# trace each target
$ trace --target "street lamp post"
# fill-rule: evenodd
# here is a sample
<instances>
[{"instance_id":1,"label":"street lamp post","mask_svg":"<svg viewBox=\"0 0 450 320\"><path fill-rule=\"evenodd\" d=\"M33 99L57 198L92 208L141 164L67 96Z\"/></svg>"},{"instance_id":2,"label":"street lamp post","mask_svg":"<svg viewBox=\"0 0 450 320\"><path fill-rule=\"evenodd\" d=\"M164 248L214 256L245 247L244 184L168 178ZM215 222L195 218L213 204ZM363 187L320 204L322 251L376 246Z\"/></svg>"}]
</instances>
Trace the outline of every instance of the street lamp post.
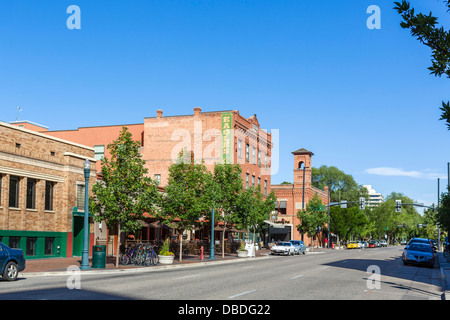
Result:
<instances>
[{"instance_id":1,"label":"street lamp post","mask_svg":"<svg viewBox=\"0 0 450 320\"><path fill-rule=\"evenodd\" d=\"M215 259L214 236L214 207L212 210L211 228L211 233L210 250L210 255L209 260L215 260L216 258Z\"/></svg>"},{"instance_id":2,"label":"street lamp post","mask_svg":"<svg viewBox=\"0 0 450 320\"><path fill-rule=\"evenodd\" d=\"M85 190L85 194L84 227L84 237L82 255L82 260L80 268L82 270L90 270L89 261L89 206L88 208L89 200L89 180L91 163L87 158L84 163Z\"/></svg>"}]
</instances>

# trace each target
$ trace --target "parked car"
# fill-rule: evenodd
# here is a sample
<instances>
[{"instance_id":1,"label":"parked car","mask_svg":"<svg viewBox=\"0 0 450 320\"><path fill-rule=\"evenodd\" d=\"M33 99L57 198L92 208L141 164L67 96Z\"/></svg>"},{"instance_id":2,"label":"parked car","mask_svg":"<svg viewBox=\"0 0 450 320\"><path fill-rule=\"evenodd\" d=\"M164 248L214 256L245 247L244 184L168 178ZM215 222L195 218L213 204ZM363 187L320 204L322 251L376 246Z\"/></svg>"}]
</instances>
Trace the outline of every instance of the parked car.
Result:
<instances>
[{"instance_id":1,"label":"parked car","mask_svg":"<svg viewBox=\"0 0 450 320\"><path fill-rule=\"evenodd\" d=\"M402 257L403 263L406 265L410 264L410 263L422 265L426 265L430 267L434 267L435 259L435 254L432 248L429 244L416 242L409 245L404 250Z\"/></svg>"},{"instance_id":2,"label":"parked car","mask_svg":"<svg viewBox=\"0 0 450 320\"><path fill-rule=\"evenodd\" d=\"M401 240L400 244L403 245L407 245L407 241L403 239L404 240Z\"/></svg>"},{"instance_id":3,"label":"parked car","mask_svg":"<svg viewBox=\"0 0 450 320\"><path fill-rule=\"evenodd\" d=\"M361 241L362 247L364 248L368 248L368 242L366 241Z\"/></svg>"},{"instance_id":4,"label":"parked car","mask_svg":"<svg viewBox=\"0 0 450 320\"><path fill-rule=\"evenodd\" d=\"M385 240L381 240L380 242L380 246L383 247L387 247L387 242Z\"/></svg>"},{"instance_id":5,"label":"parked car","mask_svg":"<svg viewBox=\"0 0 450 320\"><path fill-rule=\"evenodd\" d=\"M0 274L4 280L13 281L17 279L18 273L24 270L26 264L22 249L13 249L9 247L2 243L0 243Z\"/></svg>"},{"instance_id":6,"label":"parked car","mask_svg":"<svg viewBox=\"0 0 450 320\"><path fill-rule=\"evenodd\" d=\"M427 238L412 238L410 240L405 248L406 250L411 244L416 243L420 243L430 245L433 249L435 252L437 249L437 248L433 246L433 244L431 240Z\"/></svg>"},{"instance_id":7,"label":"parked car","mask_svg":"<svg viewBox=\"0 0 450 320\"><path fill-rule=\"evenodd\" d=\"M371 248L375 248L377 246L376 241L370 241L368 247Z\"/></svg>"},{"instance_id":8,"label":"parked car","mask_svg":"<svg viewBox=\"0 0 450 320\"><path fill-rule=\"evenodd\" d=\"M306 252L306 247L303 241L297 240L290 240L290 242L294 245L295 251L296 254L300 255L300 253L305 254Z\"/></svg>"},{"instance_id":9,"label":"parked car","mask_svg":"<svg viewBox=\"0 0 450 320\"><path fill-rule=\"evenodd\" d=\"M357 249L358 247L358 242L354 241L352 241L347 244L347 249Z\"/></svg>"},{"instance_id":10,"label":"parked car","mask_svg":"<svg viewBox=\"0 0 450 320\"><path fill-rule=\"evenodd\" d=\"M295 249L294 245L290 242L279 242L278 244L274 245L271 249L271 253L273 254L277 254L294 255L295 253Z\"/></svg>"}]
</instances>

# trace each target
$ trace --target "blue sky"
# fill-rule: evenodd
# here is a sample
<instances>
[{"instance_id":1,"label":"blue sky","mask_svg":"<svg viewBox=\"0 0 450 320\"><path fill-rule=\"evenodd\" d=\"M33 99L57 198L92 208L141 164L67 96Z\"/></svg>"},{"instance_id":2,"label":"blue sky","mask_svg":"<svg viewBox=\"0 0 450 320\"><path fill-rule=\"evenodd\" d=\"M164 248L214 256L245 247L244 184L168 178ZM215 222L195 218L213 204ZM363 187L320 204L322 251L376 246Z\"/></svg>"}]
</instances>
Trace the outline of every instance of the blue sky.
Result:
<instances>
[{"instance_id":1,"label":"blue sky","mask_svg":"<svg viewBox=\"0 0 450 320\"><path fill-rule=\"evenodd\" d=\"M156 109L163 109L165 115L192 114L194 106L206 111L237 109L245 116L257 115L263 128L279 130L280 163L278 173L272 176L273 183L293 180L293 157L290 152L302 147L314 152L313 166L332 165L353 176L359 184L369 184L385 196L393 191L401 192L418 201L430 204L437 201L437 177L441 178L441 191L447 185L447 164L450 160L449 132L440 118L441 101L450 99L450 80L429 75L430 50L411 37L408 30L402 29L392 1L379 0L315 1L298 0L144 1L18 1L0 1L0 120L8 122L16 119L29 120L48 126L51 130L74 129L78 127L143 122L144 117L156 115ZM441 0L413 1L416 10L435 13L446 28L450 27L450 19ZM77 4L81 10L81 30L69 30L66 25L68 5ZM367 9L372 4L381 8L381 30L367 29Z\"/></svg>"}]
</instances>

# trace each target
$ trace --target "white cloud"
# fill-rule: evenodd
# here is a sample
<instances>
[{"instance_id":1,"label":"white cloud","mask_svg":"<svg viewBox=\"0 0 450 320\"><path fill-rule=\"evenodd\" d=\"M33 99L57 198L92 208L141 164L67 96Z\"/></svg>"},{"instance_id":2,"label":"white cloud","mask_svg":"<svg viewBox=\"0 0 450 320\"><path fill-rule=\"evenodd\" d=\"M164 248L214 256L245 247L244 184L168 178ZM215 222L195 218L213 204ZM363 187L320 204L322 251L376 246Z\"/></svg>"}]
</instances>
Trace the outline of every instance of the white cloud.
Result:
<instances>
[{"instance_id":1,"label":"white cloud","mask_svg":"<svg viewBox=\"0 0 450 320\"><path fill-rule=\"evenodd\" d=\"M380 167L378 168L370 168L365 170L366 173L375 175L388 176L400 176L421 179L435 180L438 178L443 179L447 179L447 176L442 174L432 172L431 170L427 169L423 171L407 171L400 168L384 167Z\"/></svg>"}]
</instances>

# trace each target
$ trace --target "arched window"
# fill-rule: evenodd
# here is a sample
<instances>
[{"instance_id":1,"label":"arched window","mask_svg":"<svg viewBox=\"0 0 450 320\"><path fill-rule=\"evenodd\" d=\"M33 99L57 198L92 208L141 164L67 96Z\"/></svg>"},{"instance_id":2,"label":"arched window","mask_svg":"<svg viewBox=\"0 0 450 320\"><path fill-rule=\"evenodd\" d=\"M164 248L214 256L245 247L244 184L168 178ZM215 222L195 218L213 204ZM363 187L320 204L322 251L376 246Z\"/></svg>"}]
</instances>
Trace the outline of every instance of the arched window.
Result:
<instances>
[{"instance_id":1,"label":"arched window","mask_svg":"<svg viewBox=\"0 0 450 320\"><path fill-rule=\"evenodd\" d=\"M299 161L298 165L298 169L302 169L304 164L304 162L303 161Z\"/></svg>"}]
</instances>

